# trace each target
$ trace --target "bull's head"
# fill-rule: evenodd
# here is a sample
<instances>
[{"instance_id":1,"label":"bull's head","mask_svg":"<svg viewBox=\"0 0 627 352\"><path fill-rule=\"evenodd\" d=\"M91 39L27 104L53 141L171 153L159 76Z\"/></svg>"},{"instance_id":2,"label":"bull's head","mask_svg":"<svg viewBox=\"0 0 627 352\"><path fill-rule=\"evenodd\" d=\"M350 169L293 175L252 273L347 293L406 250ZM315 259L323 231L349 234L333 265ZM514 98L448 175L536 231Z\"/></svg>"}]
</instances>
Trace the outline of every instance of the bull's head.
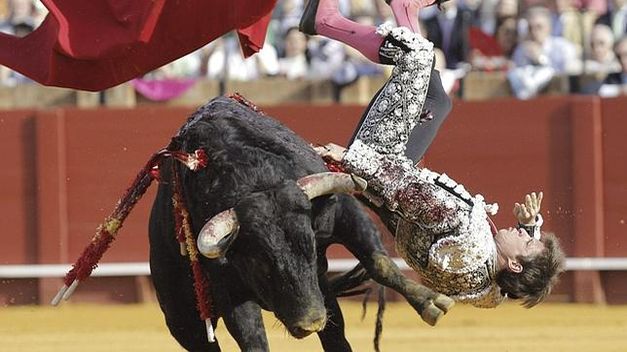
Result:
<instances>
[{"instance_id":1,"label":"bull's head","mask_svg":"<svg viewBox=\"0 0 627 352\"><path fill-rule=\"evenodd\" d=\"M209 220L201 230L197 242L199 251L208 258L218 258L226 256L228 250L232 251L227 258L231 261L248 284L257 291L258 296L268 308L272 309L293 336L300 338L323 329L326 322L326 312L323 298L318 286L315 243L315 236L312 225L310 200L321 195L343 192L362 191L367 186L364 180L347 174L331 173L323 173L304 177L296 182L288 181L270 191L253 193L241 200L236 207L223 211ZM235 241L238 235L241 240Z\"/></svg>"}]
</instances>

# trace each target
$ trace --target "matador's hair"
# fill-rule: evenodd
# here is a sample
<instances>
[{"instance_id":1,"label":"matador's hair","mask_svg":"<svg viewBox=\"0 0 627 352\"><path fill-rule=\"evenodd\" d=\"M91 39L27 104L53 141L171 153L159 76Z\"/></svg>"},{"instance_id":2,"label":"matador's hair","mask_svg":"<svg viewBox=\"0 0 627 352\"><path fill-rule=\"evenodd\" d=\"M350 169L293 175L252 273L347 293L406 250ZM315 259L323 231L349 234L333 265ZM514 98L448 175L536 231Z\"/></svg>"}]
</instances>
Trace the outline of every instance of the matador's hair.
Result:
<instances>
[{"instance_id":1,"label":"matador's hair","mask_svg":"<svg viewBox=\"0 0 627 352\"><path fill-rule=\"evenodd\" d=\"M507 293L508 297L515 299L521 299L523 307L530 308L543 301L550 294L552 287L558 282L558 277L564 270L565 257L558 240L553 233L542 233L542 240L546 248L541 253L534 256L520 256L517 258L523 268L522 272L516 273L506 270L501 270L496 277L496 281L503 293Z\"/></svg>"}]
</instances>

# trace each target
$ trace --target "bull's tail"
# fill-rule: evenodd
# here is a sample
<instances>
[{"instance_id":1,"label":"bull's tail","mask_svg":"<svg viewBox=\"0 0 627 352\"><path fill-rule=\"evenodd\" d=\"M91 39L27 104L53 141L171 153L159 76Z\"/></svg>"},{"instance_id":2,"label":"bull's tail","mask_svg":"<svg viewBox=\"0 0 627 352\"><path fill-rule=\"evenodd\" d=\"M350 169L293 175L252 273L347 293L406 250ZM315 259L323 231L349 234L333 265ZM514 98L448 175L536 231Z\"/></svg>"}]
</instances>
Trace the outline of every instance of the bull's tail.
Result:
<instances>
[{"instance_id":1,"label":"bull's tail","mask_svg":"<svg viewBox=\"0 0 627 352\"><path fill-rule=\"evenodd\" d=\"M378 299L378 307L376 320L375 327L375 335L373 340L374 348L376 352L380 352L380 341L382 333L383 327L383 320L384 312L386 307L385 294L385 288L383 285L379 285L378 290L379 290Z\"/></svg>"},{"instance_id":2,"label":"bull's tail","mask_svg":"<svg viewBox=\"0 0 627 352\"><path fill-rule=\"evenodd\" d=\"M362 302L362 321L366 313L366 304L372 291L372 287L358 288L371 278L368 273L360 262L354 268L349 271L334 277L329 280L329 286L331 291L338 297L346 297L364 294L364 298ZM385 296L385 287L379 284L378 289L378 306L375 327L375 335L373 340L375 352L380 352L379 345L383 327L383 317L386 305Z\"/></svg>"}]
</instances>

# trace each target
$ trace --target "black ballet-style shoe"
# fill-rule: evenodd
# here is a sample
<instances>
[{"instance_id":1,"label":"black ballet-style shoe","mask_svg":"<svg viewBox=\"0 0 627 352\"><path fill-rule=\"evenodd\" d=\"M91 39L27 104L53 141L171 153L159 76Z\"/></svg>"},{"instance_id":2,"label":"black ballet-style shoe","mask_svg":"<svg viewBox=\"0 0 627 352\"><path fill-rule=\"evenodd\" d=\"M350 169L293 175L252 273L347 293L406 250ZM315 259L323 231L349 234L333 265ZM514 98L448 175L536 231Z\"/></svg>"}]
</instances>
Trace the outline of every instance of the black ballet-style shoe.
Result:
<instances>
[{"instance_id":1,"label":"black ballet-style shoe","mask_svg":"<svg viewBox=\"0 0 627 352\"><path fill-rule=\"evenodd\" d=\"M315 30L315 21L319 0L309 0L306 5L303 12L301 19L299 23L299 30L303 33L310 35L316 35L317 33Z\"/></svg>"},{"instance_id":2,"label":"black ballet-style shoe","mask_svg":"<svg viewBox=\"0 0 627 352\"><path fill-rule=\"evenodd\" d=\"M428 7L435 5L437 5L438 9L441 10L441 5L442 3L450 1L451 0L435 0L430 4L426 6L425 7L425 8ZM385 1L389 6L393 0L385 0Z\"/></svg>"}]
</instances>

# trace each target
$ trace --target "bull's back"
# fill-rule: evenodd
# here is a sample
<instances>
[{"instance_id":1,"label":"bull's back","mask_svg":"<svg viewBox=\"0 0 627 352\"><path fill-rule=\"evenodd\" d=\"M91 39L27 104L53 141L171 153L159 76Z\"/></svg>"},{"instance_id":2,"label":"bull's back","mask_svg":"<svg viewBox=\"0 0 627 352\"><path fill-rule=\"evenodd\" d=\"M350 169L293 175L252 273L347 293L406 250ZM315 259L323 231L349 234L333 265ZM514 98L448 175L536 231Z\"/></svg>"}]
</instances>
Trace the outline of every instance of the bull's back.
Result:
<instances>
[{"instance_id":1,"label":"bull's back","mask_svg":"<svg viewBox=\"0 0 627 352\"><path fill-rule=\"evenodd\" d=\"M299 136L282 123L269 116L261 114L233 99L224 97L217 97L196 111L181 130L181 136L189 136L191 144L196 144L195 148L203 146L209 155L221 155L226 156L225 165L214 165L214 167L231 167L227 164L236 163L239 169L256 168L269 165L280 168L286 171L285 177L296 178L309 174L326 170L322 161L305 140Z\"/></svg>"}]
</instances>

